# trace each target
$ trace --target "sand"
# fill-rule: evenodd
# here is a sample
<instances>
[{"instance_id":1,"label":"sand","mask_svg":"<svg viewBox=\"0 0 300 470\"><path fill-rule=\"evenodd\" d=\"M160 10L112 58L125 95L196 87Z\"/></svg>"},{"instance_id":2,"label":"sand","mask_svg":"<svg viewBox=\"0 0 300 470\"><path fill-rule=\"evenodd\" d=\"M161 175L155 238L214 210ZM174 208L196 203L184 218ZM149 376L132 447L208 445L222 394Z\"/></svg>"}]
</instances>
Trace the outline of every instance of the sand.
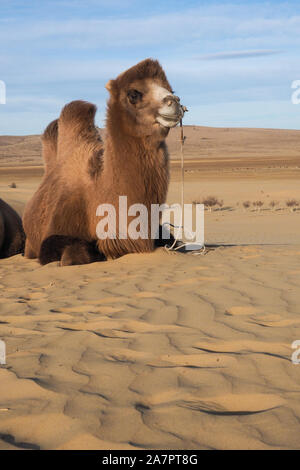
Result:
<instances>
[{"instance_id":1,"label":"sand","mask_svg":"<svg viewBox=\"0 0 300 470\"><path fill-rule=\"evenodd\" d=\"M300 209L290 213L285 204L288 198L300 199L299 167L290 153L284 161L268 156L257 159L257 155L196 160L192 154L187 154L186 179L186 201L190 202L212 194L224 200L223 209L205 213L207 254L196 256L181 253L169 254L163 248L146 255L128 255L115 261L63 268L54 263L41 267L35 260L28 260L19 255L0 262L0 338L7 343L7 365L0 367L0 449L300 449L300 365L292 364L293 342L300 339ZM39 183L42 172L40 167L7 166L0 169L0 196L21 212ZM180 201L179 169L176 161L172 166L172 178L168 202ZM246 200L265 202L262 210L244 209L241 203ZM269 201L277 199L276 210L270 210ZM16 182L17 188L7 187L12 180Z\"/></svg>"}]
</instances>

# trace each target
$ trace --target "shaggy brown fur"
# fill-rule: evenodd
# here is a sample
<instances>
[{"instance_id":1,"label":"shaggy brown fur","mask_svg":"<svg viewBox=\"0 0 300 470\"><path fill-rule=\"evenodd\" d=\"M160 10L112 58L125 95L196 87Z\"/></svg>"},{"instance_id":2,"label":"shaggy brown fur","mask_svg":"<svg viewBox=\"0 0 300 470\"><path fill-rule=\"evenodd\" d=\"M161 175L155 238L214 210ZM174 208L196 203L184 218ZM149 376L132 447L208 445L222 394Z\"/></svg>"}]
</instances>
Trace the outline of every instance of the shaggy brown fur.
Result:
<instances>
[{"instance_id":1,"label":"shaggy brown fur","mask_svg":"<svg viewBox=\"0 0 300 470\"><path fill-rule=\"evenodd\" d=\"M143 203L150 210L151 204L161 204L165 202L169 178L168 156L165 140L169 130L156 122L155 117L161 104L153 98L151 84L155 83L172 93L170 85L158 61L147 59L128 70L107 84L110 95L107 112L107 122L105 146L102 142L94 123L96 108L93 104L81 101L75 101L64 107L58 121L51 123L45 131L43 139L43 151L46 168L44 179L36 193L25 209L23 221L27 237L25 255L29 257L39 257L42 264L59 259L65 264L79 264L92 261L101 258L116 258L127 253L153 251L155 242L150 238L134 240L109 239L97 241L96 226L100 219L96 215L96 210L99 204L108 203L114 206L118 215L119 195L127 195L128 206L137 203ZM98 258L95 254L93 246L98 248ZM128 217L128 224L134 217Z\"/></svg>"},{"instance_id":2,"label":"shaggy brown fur","mask_svg":"<svg viewBox=\"0 0 300 470\"><path fill-rule=\"evenodd\" d=\"M24 249L25 239L25 235L23 230L21 218L19 216L10 206L1 199L0 200L0 258L6 258L15 255L19 253L23 253Z\"/></svg>"},{"instance_id":3,"label":"shaggy brown fur","mask_svg":"<svg viewBox=\"0 0 300 470\"><path fill-rule=\"evenodd\" d=\"M42 139L42 151L44 160L45 168L45 173L48 173L51 168L55 166L56 162L57 150L58 128L58 120L56 119L49 124L45 130Z\"/></svg>"}]
</instances>

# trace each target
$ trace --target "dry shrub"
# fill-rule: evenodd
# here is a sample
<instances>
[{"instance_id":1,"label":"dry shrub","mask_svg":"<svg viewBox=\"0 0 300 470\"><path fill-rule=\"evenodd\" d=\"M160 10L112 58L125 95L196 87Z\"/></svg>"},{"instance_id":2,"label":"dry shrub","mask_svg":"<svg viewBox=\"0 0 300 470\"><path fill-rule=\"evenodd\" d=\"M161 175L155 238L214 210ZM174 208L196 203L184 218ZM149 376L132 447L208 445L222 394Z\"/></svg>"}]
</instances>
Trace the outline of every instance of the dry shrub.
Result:
<instances>
[{"instance_id":1,"label":"dry shrub","mask_svg":"<svg viewBox=\"0 0 300 470\"><path fill-rule=\"evenodd\" d=\"M251 205L251 202L249 201L244 201L243 204L244 209L249 209Z\"/></svg>"},{"instance_id":2,"label":"dry shrub","mask_svg":"<svg viewBox=\"0 0 300 470\"><path fill-rule=\"evenodd\" d=\"M224 204L224 201L223 200L219 200L217 197L213 196L207 196L209 197L205 197L202 199L192 201L193 204L202 204L211 211L213 207L220 206L218 207L222 208Z\"/></svg>"},{"instance_id":3,"label":"dry shrub","mask_svg":"<svg viewBox=\"0 0 300 470\"><path fill-rule=\"evenodd\" d=\"M221 204L220 203L220 201L214 196L208 196L202 200L202 204L204 204L204 206L209 208L210 212L214 206Z\"/></svg>"},{"instance_id":4,"label":"dry shrub","mask_svg":"<svg viewBox=\"0 0 300 470\"><path fill-rule=\"evenodd\" d=\"M290 199L286 201L286 205L291 211L291 212L295 211L295 209L299 206L299 202L295 199Z\"/></svg>"},{"instance_id":5,"label":"dry shrub","mask_svg":"<svg viewBox=\"0 0 300 470\"><path fill-rule=\"evenodd\" d=\"M255 201L252 203L254 207L256 207L257 210L260 211L264 204L264 202L260 200L256 201Z\"/></svg>"},{"instance_id":6,"label":"dry shrub","mask_svg":"<svg viewBox=\"0 0 300 470\"><path fill-rule=\"evenodd\" d=\"M271 200L273 201L270 201L269 205L272 209L273 211L274 209L279 203L279 202L275 200Z\"/></svg>"}]
</instances>

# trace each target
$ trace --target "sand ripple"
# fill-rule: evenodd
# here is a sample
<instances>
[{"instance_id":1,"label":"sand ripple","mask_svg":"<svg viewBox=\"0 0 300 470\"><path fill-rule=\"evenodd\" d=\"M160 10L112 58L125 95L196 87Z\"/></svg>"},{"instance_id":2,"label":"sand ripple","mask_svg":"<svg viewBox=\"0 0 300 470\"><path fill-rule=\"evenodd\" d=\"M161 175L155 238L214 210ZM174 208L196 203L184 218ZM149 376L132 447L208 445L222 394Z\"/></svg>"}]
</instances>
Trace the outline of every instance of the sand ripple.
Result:
<instances>
[{"instance_id":1,"label":"sand ripple","mask_svg":"<svg viewBox=\"0 0 300 470\"><path fill-rule=\"evenodd\" d=\"M204 449L255 448L299 448L300 420L300 367L291 363L291 343L300 337L300 254L299 247L233 247L214 249L202 258L178 254L172 256L161 250L149 255L130 255L116 261L85 266L61 268L54 263L44 267L18 256L0 262L0 338L7 342L7 366L0 368L0 449L61 449L200 448Z\"/></svg>"}]
</instances>

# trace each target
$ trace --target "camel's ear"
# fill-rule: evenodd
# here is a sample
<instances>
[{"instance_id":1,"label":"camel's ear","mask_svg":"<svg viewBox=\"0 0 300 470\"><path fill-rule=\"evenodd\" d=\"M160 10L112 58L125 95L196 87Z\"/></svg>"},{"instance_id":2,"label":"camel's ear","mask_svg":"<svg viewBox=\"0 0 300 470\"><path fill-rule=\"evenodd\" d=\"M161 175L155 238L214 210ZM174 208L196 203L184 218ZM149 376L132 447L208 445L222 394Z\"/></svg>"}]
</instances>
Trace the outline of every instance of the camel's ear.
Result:
<instances>
[{"instance_id":1,"label":"camel's ear","mask_svg":"<svg viewBox=\"0 0 300 470\"><path fill-rule=\"evenodd\" d=\"M115 89L115 84L114 80L109 80L105 86L106 89L111 93L113 93Z\"/></svg>"}]
</instances>

